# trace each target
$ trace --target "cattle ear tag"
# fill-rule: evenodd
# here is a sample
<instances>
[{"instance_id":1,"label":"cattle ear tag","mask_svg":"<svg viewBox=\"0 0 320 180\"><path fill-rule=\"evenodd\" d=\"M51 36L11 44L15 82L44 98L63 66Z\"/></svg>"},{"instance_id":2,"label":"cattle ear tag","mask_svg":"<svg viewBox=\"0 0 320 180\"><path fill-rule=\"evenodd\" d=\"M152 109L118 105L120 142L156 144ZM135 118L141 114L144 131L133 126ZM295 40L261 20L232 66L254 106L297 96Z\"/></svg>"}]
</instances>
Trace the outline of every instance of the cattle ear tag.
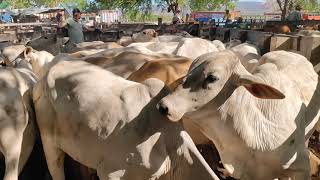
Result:
<instances>
[{"instance_id":1,"label":"cattle ear tag","mask_svg":"<svg viewBox=\"0 0 320 180\"><path fill-rule=\"evenodd\" d=\"M285 95L279 90L271 86L264 83L260 80L259 79L249 75L241 75L239 79L239 86L243 86L254 96L258 98L265 99L284 99L285 97Z\"/></svg>"}]
</instances>

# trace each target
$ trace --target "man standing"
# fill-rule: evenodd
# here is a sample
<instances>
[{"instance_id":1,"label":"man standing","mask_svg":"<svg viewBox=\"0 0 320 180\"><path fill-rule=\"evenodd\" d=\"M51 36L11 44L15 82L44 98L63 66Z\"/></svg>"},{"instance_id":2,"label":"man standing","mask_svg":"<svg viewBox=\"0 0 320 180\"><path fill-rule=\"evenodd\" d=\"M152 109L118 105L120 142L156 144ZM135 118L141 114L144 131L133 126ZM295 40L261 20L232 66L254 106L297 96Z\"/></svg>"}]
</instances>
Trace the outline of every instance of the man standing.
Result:
<instances>
[{"instance_id":1,"label":"man standing","mask_svg":"<svg viewBox=\"0 0 320 180\"><path fill-rule=\"evenodd\" d=\"M56 16L56 20L59 26L62 22L62 15L59 11Z\"/></svg>"},{"instance_id":2,"label":"man standing","mask_svg":"<svg viewBox=\"0 0 320 180\"><path fill-rule=\"evenodd\" d=\"M233 20L231 20L231 15L229 10L227 10L226 9L225 14L223 19L227 22L225 23L229 23Z\"/></svg>"},{"instance_id":3,"label":"man standing","mask_svg":"<svg viewBox=\"0 0 320 180\"><path fill-rule=\"evenodd\" d=\"M291 30L291 31L295 31L297 28L300 22L298 22L302 20L302 16L301 9L302 9L298 4L295 8L295 10L290 13L287 18L288 21L291 21L289 25L289 26Z\"/></svg>"},{"instance_id":4,"label":"man standing","mask_svg":"<svg viewBox=\"0 0 320 180\"><path fill-rule=\"evenodd\" d=\"M181 11L178 9L176 12L176 13L173 18L172 21L173 24L179 24L183 22L183 21L180 14Z\"/></svg>"},{"instance_id":5,"label":"man standing","mask_svg":"<svg viewBox=\"0 0 320 180\"><path fill-rule=\"evenodd\" d=\"M96 29L84 26L80 21L81 17L81 13L79 9L78 8L74 8L76 9L73 9L73 17L68 18L62 25L62 27L66 27L68 31L69 41L76 44L84 42L83 28L90 31L94 31Z\"/></svg>"},{"instance_id":6,"label":"man standing","mask_svg":"<svg viewBox=\"0 0 320 180\"><path fill-rule=\"evenodd\" d=\"M301 21L302 19L301 9L303 9L299 6L301 5L297 5L295 8L295 10L290 13L287 18L288 21Z\"/></svg>"}]
</instances>

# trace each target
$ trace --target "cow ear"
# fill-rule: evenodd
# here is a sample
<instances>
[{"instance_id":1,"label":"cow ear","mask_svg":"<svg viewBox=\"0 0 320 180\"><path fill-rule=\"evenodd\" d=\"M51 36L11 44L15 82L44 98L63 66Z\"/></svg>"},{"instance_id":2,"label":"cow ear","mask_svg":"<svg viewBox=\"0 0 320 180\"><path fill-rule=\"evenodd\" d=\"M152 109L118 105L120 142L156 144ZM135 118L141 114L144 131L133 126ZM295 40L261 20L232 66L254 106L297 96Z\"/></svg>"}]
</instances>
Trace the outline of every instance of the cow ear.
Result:
<instances>
[{"instance_id":1,"label":"cow ear","mask_svg":"<svg viewBox=\"0 0 320 180\"><path fill-rule=\"evenodd\" d=\"M147 86L149 93L151 98L155 97L165 86L164 82L158 79L154 78L150 78L146 80L142 83L146 86Z\"/></svg>"},{"instance_id":2,"label":"cow ear","mask_svg":"<svg viewBox=\"0 0 320 180\"><path fill-rule=\"evenodd\" d=\"M157 37L158 35L157 31L156 33L155 31L153 34L153 37Z\"/></svg>"},{"instance_id":3,"label":"cow ear","mask_svg":"<svg viewBox=\"0 0 320 180\"><path fill-rule=\"evenodd\" d=\"M24 57L26 58L33 52L33 48L29 46L28 45L24 51Z\"/></svg>"},{"instance_id":4,"label":"cow ear","mask_svg":"<svg viewBox=\"0 0 320 180\"><path fill-rule=\"evenodd\" d=\"M265 99L284 99L285 97L285 95L279 90L271 86L266 84L257 78L253 76L249 75L241 75L239 79L239 84L240 86L244 86L252 95L258 98Z\"/></svg>"}]
</instances>

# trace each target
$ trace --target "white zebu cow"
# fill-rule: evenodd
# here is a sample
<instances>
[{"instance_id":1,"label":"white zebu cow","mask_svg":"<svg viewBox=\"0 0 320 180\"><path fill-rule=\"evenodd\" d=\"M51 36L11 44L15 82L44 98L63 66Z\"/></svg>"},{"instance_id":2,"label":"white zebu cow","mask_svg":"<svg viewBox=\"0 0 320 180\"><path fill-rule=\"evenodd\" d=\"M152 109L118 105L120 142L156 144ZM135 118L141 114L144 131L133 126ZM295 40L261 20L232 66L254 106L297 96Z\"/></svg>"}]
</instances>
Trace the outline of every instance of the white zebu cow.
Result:
<instances>
[{"instance_id":1,"label":"white zebu cow","mask_svg":"<svg viewBox=\"0 0 320 180\"><path fill-rule=\"evenodd\" d=\"M219 51L215 45L211 42L210 41L199 38L186 38L181 41L180 41L178 46L177 47L177 48L173 54L175 55L187 57L193 60L202 55L208 53L214 52L218 52Z\"/></svg>"},{"instance_id":2,"label":"white zebu cow","mask_svg":"<svg viewBox=\"0 0 320 180\"><path fill-rule=\"evenodd\" d=\"M211 44L214 44L217 48L219 51L225 50L226 49L225 44L224 44L219 40L215 40L211 42L213 43Z\"/></svg>"},{"instance_id":3,"label":"white zebu cow","mask_svg":"<svg viewBox=\"0 0 320 180\"><path fill-rule=\"evenodd\" d=\"M146 29L138 33L133 34L132 39L133 42L179 42L184 38L194 38L190 34L184 31L184 32L175 33L174 35L168 34L170 35L165 34L160 36L158 36L158 33L153 29Z\"/></svg>"},{"instance_id":4,"label":"white zebu cow","mask_svg":"<svg viewBox=\"0 0 320 180\"><path fill-rule=\"evenodd\" d=\"M261 57L259 48L255 45L247 43L242 43L238 45L231 48L229 49L232 51L236 53L237 53L238 57L239 57L242 64L249 72L251 72L258 66L258 62Z\"/></svg>"},{"instance_id":5,"label":"white zebu cow","mask_svg":"<svg viewBox=\"0 0 320 180\"><path fill-rule=\"evenodd\" d=\"M9 46L2 49L1 48L0 57L4 63L5 64L8 66L15 67L17 63L16 61L17 59L22 57L23 55L23 53L26 47L23 45L16 45L12 46Z\"/></svg>"},{"instance_id":6,"label":"white zebu cow","mask_svg":"<svg viewBox=\"0 0 320 180\"><path fill-rule=\"evenodd\" d=\"M35 141L35 116L32 107L32 96L30 90L32 93L32 88L36 81L35 75L27 69L4 68L0 67L0 139L0 150L5 159L5 167L6 165L4 180L18 180L18 176L26 163L32 151Z\"/></svg>"},{"instance_id":7,"label":"white zebu cow","mask_svg":"<svg viewBox=\"0 0 320 180\"><path fill-rule=\"evenodd\" d=\"M54 56L51 54L45 51L38 51L34 50L30 47L26 47L25 51L24 52L24 56L25 60L26 60L30 63L32 67L32 71L39 77L41 77L43 73L42 71L42 67L47 64L51 62L53 60Z\"/></svg>"},{"instance_id":8,"label":"white zebu cow","mask_svg":"<svg viewBox=\"0 0 320 180\"><path fill-rule=\"evenodd\" d=\"M319 118L319 107L314 107L314 103L309 102L319 98L319 92L316 91L318 76L314 71L312 65L302 55L282 51L272 52L263 56L260 64L252 75L240 63L239 59L232 51L223 51L215 54L199 57L191 67L188 74L182 84L178 86L174 92L161 100L158 109L172 121L178 121L184 114L195 122L208 138L214 142L221 156L222 162L227 171L234 177L244 179L256 179L263 180L288 177L295 179L310 179L308 151L305 146L305 135Z\"/></svg>"},{"instance_id":9,"label":"white zebu cow","mask_svg":"<svg viewBox=\"0 0 320 180\"><path fill-rule=\"evenodd\" d=\"M180 42L146 42L142 43L133 43L128 46L129 47L144 47L153 52L158 53L173 54L175 50L176 50L179 43Z\"/></svg>"},{"instance_id":10,"label":"white zebu cow","mask_svg":"<svg viewBox=\"0 0 320 180\"><path fill-rule=\"evenodd\" d=\"M151 79L142 84L128 81L98 67L82 61L64 61L65 56L59 56L51 64L48 72L40 82L34 87L33 96L38 123L49 170L54 180L65 180L63 162L64 154L68 153L71 157L85 165L97 170L100 179L105 180L128 179L132 180L153 179L173 179L177 180L198 179L217 179L196 148L188 134L183 130L181 124L169 122L165 117L160 115L154 106L165 91L163 82L155 79Z\"/></svg>"},{"instance_id":11,"label":"white zebu cow","mask_svg":"<svg viewBox=\"0 0 320 180\"><path fill-rule=\"evenodd\" d=\"M316 37L320 37L320 32L317 30L300 30L297 35L304 36Z\"/></svg>"},{"instance_id":12,"label":"white zebu cow","mask_svg":"<svg viewBox=\"0 0 320 180\"><path fill-rule=\"evenodd\" d=\"M226 49L230 49L231 48L239 45L243 43L241 42L243 41L239 40L233 39L235 40L232 40L224 44L226 48Z\"/></svg>"},{"instance_id":13,"label":"white zebu cow","mask_svg":"<svg viewBox=\"0 0 320 180\"><path fill-rule=\"evenodd\" d=\"M143 47L153 52L160 53L164 53L176 55L181 56L183 56L194 60L195 59L201 55L208 53L214 52L218 52L219 51L216 45L211 42L210 41L198 38L184 38L177 42L158 42L138 43L134 43L128 46L133 47Z\"/></svg>"},{"instance_id":14,"label":"white zebu cow","mask_svg":"<svg viewBox=\"0 0 320 180\"><path fill-rule=\"evenodd\" d=\"M146 29L138 33L133 34L132 37L126 36L121 37L118 41L117 43L123 46L127 46L131 44L131 43L142 42L154 42L158 41L157 36L157 32L153 29Z\"/></svg>"},{"instance_id":15,"label":"white zebu cow","mask_svg":"<svg viewBox=\"0 0 320 180\"><path fill-rule=\"evenodd\" d=\"M12 67L20 67L22 66L28 69L32 69L33 72L39 77L40 77L42 69L42 67L50 62L51 62L54 57L53 55L45 51L37 51L32 49L34 48L23 46L25 45L14 45L16 46L11 46L4 48L1 52L1 57L7 66Z\"/></svg>"}]
</instances>

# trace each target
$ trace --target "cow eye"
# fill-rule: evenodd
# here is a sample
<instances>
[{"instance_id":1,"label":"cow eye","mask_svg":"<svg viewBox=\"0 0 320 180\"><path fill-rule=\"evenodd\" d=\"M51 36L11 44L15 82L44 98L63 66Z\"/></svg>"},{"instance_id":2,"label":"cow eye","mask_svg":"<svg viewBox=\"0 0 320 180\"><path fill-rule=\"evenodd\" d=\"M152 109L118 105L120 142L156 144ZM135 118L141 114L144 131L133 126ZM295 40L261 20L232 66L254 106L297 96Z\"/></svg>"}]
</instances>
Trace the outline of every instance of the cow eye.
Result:
<instances>
[{"instance_id":1,"label":"cow eye","mask_svg":"<svg viewBox=\"0 0 320 180\"><path fill-rule=\"evenodd\" d=\"M146 32L143 32L143 34L146 34Z\"/></svg>"},{"instance_id":2,"label":"cow eye","mask_svg":"<svg viewBox=\"0 0 320 180\"><path fill-rule=\"evenodd\" d=\"M219 79L215 76L211 74L207 76L206 81L208 83L212 83L218 80Z\"/></svg>"}]
</instances>

